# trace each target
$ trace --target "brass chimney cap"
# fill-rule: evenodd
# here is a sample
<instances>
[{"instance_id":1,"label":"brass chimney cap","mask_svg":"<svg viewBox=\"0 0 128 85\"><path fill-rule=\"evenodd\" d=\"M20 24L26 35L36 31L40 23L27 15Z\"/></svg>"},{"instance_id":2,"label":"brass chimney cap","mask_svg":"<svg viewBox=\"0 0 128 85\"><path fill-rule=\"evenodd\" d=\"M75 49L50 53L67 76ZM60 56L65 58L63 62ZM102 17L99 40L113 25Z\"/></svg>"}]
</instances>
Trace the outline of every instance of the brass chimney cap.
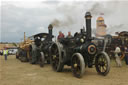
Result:
<instances>
[{"instance_id":1,"label":"brass chimney cap","mask_svg":"<svg viewBox=\"0 0 128 85\"><path fill-rule=\"evenodd\" d=\"M86 12L85 17L85 18L90 19L92 17L90 12Z\"/></svg>"}]
</instances>

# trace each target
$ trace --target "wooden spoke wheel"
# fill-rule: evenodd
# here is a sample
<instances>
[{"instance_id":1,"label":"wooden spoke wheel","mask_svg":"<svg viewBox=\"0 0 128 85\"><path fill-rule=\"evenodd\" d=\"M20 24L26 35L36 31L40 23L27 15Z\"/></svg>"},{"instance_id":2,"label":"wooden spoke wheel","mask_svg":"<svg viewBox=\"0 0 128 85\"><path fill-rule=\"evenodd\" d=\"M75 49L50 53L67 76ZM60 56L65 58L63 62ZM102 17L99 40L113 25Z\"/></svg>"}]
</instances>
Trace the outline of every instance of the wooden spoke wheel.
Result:
<instances>
[{"instance_id":1,"label":"wooden spoke wheel","mask_svg":"<svg viewBox=\"0 0 128 85\"><path fill-rule=\"evenodd\" d=\"M21 59L20 57L21 62L27 62L27 52L23 50L22 52Z\"/></svg>"},{"instance_id":2,"label":"wooden spoke wheel","mask_svg":"<svg viewBox=\"0 0 128 85\"><path fill-rule=\"evenodd\" d=\"M30 45L29 48L27 55L28 55L27 58L28 56L28 60L31 64L32 60L32 45Z\"/></svg>"},{"instance_id":3,"label":"wooden spoke wheel","mask_svg":"<svg viewBox=\"0 0 128 85\"><path fill-rule=\"evenodd\" d=\"M39 61L40 67L43 67L44 65L45 60L44 53L42 52L40 52L40 56Z\"/></svg>"},{"instance_id":4,"label":"wooden spoke wheel","mask_svg":"<svg viewBox=\"0 0 128 85\"><path fill-rule=\"evenodd\" d=\"M79 53L75 53L72 58L71 64L73 75L78 78L82 77L83 73L84 75L85 69L85 64L83 56Z\"/></svg>"},{"instance_id":5,"label":"wooden spoke wheel","mask_svg":"<svg viewBox=\"0 0 128 85\"><path fill-rule=\"evenodd\" d=\"M95 62L96 71L100 74L105 76L109 73L110 67L110 59L108 55L104 52L99 53L96 57Z\"/></svg>"},{"instance_id":6,"label":"wooden spoke wheel","mask_svg":"<svg viewBox=\"0 0 128 85\"><path fill-rule=\"evenodd\" d=\"M59 45L56 43L52 45L51 50L51 64L53 69L58 72L62 71L62 70L64 66L63 62L61 60L61 51Z\"/></svg>"}]
</instances>

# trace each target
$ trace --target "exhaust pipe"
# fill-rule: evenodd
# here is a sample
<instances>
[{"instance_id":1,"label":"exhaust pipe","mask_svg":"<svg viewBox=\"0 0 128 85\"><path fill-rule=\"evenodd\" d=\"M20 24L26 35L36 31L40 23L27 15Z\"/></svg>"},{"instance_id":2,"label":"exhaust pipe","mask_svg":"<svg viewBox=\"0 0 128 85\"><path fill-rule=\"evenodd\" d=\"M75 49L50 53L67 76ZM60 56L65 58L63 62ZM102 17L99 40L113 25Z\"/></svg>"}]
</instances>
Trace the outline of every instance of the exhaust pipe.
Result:
<instances>
[{"instance_id":1,"label":"exhaust pipe","mask_svg":"<svg viewBox=\"0 0 128 85\"><path fill-rule=\"evenodd\" d=\"M26 40L26 35L24 31L24 43Z\"/></svg>"},{"instance_id":2,"label":"exhaust pipe","mask_svg":"<svg viewBox=\"0 0 128 85\"><path fill-rule=\"evenodd\" d=\"M87 39L87 40L91 40L92 36L91 35L91 19L92 17L90 12L86 12L85 17L85 19L86 23L85 21L86 27Z\"/></svg>"},{"instance_id":3,"label":"exhaust pipe","mask_svg":"<svg viewBox=\"0 0 128 85\"><path fill-rule=\"evenodd\" d=\"M52 40L52 31L53 27L51 23L48 27L49 39L51 42Z\"/></svg>"}]
</instances>

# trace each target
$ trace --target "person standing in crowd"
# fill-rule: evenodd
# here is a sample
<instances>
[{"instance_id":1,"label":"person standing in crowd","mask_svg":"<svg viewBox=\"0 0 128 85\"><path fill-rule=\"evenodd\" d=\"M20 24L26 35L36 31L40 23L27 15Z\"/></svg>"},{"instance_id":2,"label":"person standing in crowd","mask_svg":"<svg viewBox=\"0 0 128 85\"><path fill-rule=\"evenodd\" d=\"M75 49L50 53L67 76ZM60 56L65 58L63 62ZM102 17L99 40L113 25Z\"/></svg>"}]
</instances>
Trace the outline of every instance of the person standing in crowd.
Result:
<instances>
[{"instance_id":1,"label":"person standing in crowd","mask_svg":"<svg viewBox=\"0 0 128 85\"><path fill-rule=\"evenodd\" d=\"M2 55L2 50L0 50L0 55Z\"/></svg>"},{"instance_id":2,"label":"person standing in crowd","mask_svg":"<svg viewBox=\"0 0 128 85\"><path fill-rule=\"evenodd\" d=\"M60 31L59 30L58 40L62 38L64 38L64 34Z\"/></svg>"},{"instance_id":3,"label":"person standing in crowd","mask_svg":"<svg viewBox=\"0 0 128 85\"><path fill-rule=\"evenodd\" d=\"M8 52L7 48L5 48L3 52L4 57L5 55L5 60L7 60Z\"/></svg>"},{"instance_id":4,"label":"person standing in crowd","mask_svg":"<svg viewBox=\"0 0 128 85\"><path fill-rule=\"evenodd\" d=\"M127 66L128 64L128 47L125 47L125 60Z\"/></svg>"},{"instance_id":5,"label":"person standing in crowd","mask_svg":"<svg viewBox=\"0 0 128 85\"><path fill-rule=\"evenodd\" d=\"M115 57L116 59L115 60L118 67L121 67L122 65L120 58L120 55L119 55L121 52L120 47L116 46L115 51Z\"/></svg>"},{"instance_id":6,"label":"person standing in crowd","mask_svg":"<svg viewBox=\"0 0 128 85\"><path fill-rule=\"evenodd\" d=\"M67 37L65 38L72 38L71 32L69 30Z\"/></svg>"}]
</instances>

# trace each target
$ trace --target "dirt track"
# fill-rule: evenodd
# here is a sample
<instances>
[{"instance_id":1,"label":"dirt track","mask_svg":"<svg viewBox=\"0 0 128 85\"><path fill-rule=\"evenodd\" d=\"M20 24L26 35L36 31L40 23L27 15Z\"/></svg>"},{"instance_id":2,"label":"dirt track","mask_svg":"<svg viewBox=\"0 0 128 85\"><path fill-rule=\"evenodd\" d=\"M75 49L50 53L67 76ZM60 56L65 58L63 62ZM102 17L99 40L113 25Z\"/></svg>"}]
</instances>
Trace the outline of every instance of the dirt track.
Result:
<instances>
[{"instance_id":1,"label":"dirt track","mask_svg":"<svg viewBox=\"0 0 128 85\"><path fill-rule=\"evenodd\" d=\"M90 68L86 68L86 70L84 76L80 79L73 77L71 71L69 67L65 67L64 71L60 73L54 72L51 67L50 65L46 65L42 68L41 68L37 65L32 65L28 63L21 63L19 60L15 59L15 56L8 56L8 60L6 61L5 61L3 56L0 56L0 85L128 85L128 66L125 65L123 61L123 67L119 68L115 67L115 62L112 63L110 73L106 76L102 76L98 75L95 69L96 68L88 69Z\"/></svg>"}]
</instances>

